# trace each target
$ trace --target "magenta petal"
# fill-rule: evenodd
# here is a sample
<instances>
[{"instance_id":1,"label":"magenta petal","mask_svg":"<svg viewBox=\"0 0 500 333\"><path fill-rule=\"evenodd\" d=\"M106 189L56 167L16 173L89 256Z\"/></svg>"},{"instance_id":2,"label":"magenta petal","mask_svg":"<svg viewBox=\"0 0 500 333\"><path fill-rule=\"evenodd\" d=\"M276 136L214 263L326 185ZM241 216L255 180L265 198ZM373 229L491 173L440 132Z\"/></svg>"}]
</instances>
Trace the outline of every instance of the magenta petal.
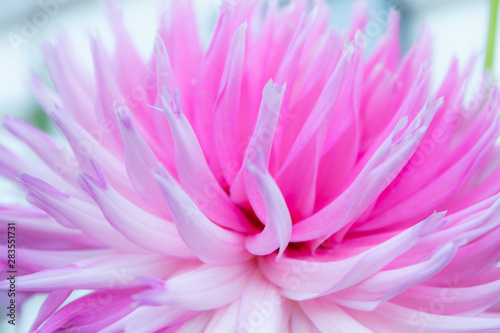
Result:
<instances>
[{"instance_id":1,"label":"magenta petal","mask_svg":"<svg viewBox=\"0 0 500 333\"><path fill-rule=\"evenodd\" d=\"M279 246L279 253L275 260L279 260L289 243L292 231L292 221L285 200L273 178L266 169L263 154L259 152L256 158L255 164L249 163L247 167L249 171L248 175L255 183L264 204L266 216L264 229L261 233L247 237L245 245L249 252L258 255L266 255L275 251ZM254 202L253 197L250 197L250 203Z\"/></svg>"},{"instance_id":2,"label":"magenta petal","mask_svg":"<svg viewBox=\"0 0 500 333\"><path fill-rule=\"evenodd\" d=\"M239 136L238 120L239 116L237 111L240 103L240 95L243 65L245 50L245 38L247 27L246 21L234 33L232 38L228 56L222 75L218 96L214 106L213 114L214 120L214 142L221 171L230 163L241 165L241 157L238 152L238 140L227 140L227 137L238 138ZM228 185L231 185L236 175L229 172L223 172L224 177Z\"/></svg>"},{"instance_id":3,"label":"magenta petal","mask_svg":"<svg viewBox=\"0 0 500 333\"><path fill-rule=\"evenodd\" d=\"M238 231L249 231L251 228L243 215L229 199L227 195L223 190L209 168L202 150L194 132L185 116L182 112L178 99L179 95L174 95L172 100L171 96L164 88L162 99L163 108L169 122L175 145L175 159L179 180L183 188L186 192L196 203L200 209L206 216L222 226L228 228Z\"/></svg>"},{"instance_id":4,"label":"magenta petal","mask_svg":"<svg viewBox=\"0 0 500 333\"><path fill-rule=\"evenodd\" d=\"M264 163L268 168L273 141L277 124L279 120L279 113L282 103L284 93L286 89L286 85L279 87L271 80L266 85L262 93L262 99L257 120L254 131L246 148L243 160L243 166L239 171L235 178L230 190L232 200L240 204L244 204L248 200L248 196L254 196L257 192L256 186L245 187L244 176L246 170L245 165L254 161L259 151L261 151L264 158ZM256 215L261 216L262 212L256 208Z\"/></svg>"},{"instance_id":5,"label":"magenta petal","mask_svg":"<svg viewBox=\"0 0 500 333\"><path fill-rule=\"evenodd\" d=\"M43 55L49 77L32 73L27 82L31 93L62 133L39 130L19 119L4 117L0 152L0 184L6 184L0 196L1 289L12 299L10 274L16 273L17 322L24 321L27 311L35 311L34 332L250 333L391 332L500 332L500 91L494 75L486 71L471 90L469 84L481 54L475 55L464 65L453 59L441 84L434 89L431 33L423 28L415 44L402 52L400 28L401 14L391 9L373 11L366 3L356 4L351 26L339 32L330 25L332 9L328 0L219 0L212 37L205 35L208 16L196 6L210 7L205 0L168 0L158 14L159 24L150 49L138 49L118 0L103 1L112 39L91 38L89 65L81 60L72 39L63 32L51 43L42 43ZM40 293L49 293L40 309L26 309L25 300ZM48 15L57 10L51 1L40 4Z\"/></svg>"},{"instance_id":6,"label":"magenta petal","mask_svg":"<svg viewBox=\"0 0 500 333\"><path fill-rule=\"evenodd\" d=\"M397 257L410 249L424 237L430 228L437 226L442 226L441 222L444 214L434 214L429 218L389 239L358 254L342 260L322 262L302 260L285 257L276 263L271 256L259 258L259 265L264 275L272 282L283 288L283 294L289 298L299 300L314 298L335 292L354 285L368 278L380 270ZM292 270L294 266L303 267L304 272L299 275ZM307 279L300 278L301 275L306 275Z\"/></svg>"},{"instance_id":7,"label":"magenta petal","mask_svg":"<svg viewBox=\"0 0 500 333\"><path fill-rule=\"evenodd\" d=\"M108 326L133 311L131 293L130 291L119 293L113 290L106 289L100 291L94 292L68 304L59 310L44 323L36 332L39 333L48 333L57 331L65 328L69 329L92 332L98 331Z\"/></svg>"},{"instance_id":8,"label":"magenta petal","mask_svg":"<svg viewBox=\"0 0 500 333\"><path fill-rule=\"evenodd\" d=\"M69 289L70 290L58 290L50 292L48 296L44 302L30 330L30 331L34 331L48 318L55 312L70 295L73 291Z\"/></svg>"},{"instance_id":9,"label":"magenta petal","mask_svg":"<svg viewBox=\"0 0 500 333\"><path fill-rule=\"evenodd\" d=\"M406 128L399 138L395 139L399 133L405 126L405 119L401 120L396 128L380 147L368 162L358 177L345 192L313 216L298 223L293 227L292 241L307 240L317 238L325 239L361 215L376 196L380 195L383 189L397 174L387 172L391 170L401 170L411 155L417 148L439 105L438 102L424 108L423 112ZM326 223L334 219L336 223Z\"/></svg>"}]
</instances>

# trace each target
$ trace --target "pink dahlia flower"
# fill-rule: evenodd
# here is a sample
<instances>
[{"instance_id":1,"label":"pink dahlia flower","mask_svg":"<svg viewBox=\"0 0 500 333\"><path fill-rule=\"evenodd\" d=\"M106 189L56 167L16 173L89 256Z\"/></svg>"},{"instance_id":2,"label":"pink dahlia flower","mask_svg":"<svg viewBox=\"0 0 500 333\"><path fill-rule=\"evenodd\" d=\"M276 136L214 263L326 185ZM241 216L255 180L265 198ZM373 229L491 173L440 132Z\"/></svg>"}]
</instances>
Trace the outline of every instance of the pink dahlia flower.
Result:
<instances>
[{"instance_id":1,"label":"pink dahlia flower","mask_svg":"<svg viewBox=\"0 0 500 333\"><path fill-rule=\"evenodd\" d=\"M31 329L37 332L297 332L500 332L500 193L499 94L497 87L487 83L465 104L466 83L471 65L462 72L454 61L436 94L429 92L429 39L426 34L401 58L398 30L399 15L391 11L387 35L365 61L363 29L370 17L359 12L350 31L341 34L328 28L329 10L321 0L312 11L304 0L280 9L276 2L242 1L224 3L207 51L201 49L192 9L188 1L172 1L170 9L162 19L151 60L143 62L123 28L120 11L111 3L108 8L117 43L111 55L98 38L92 40L94 73L82 67L67 40L42 46L55 91L33 78L33 92L66 139L52 138L18 119L5 118L4 128L36 154L25 158L2 147L0 173L21 185L29 204L1 205L2 238L6 240L8 223L15 224L17 259L14 266L2 255L2 271L14 270L17 305L35 293L48 293ZM87 290L87 294L63 305L74 290ZM12 281L1 280L0 289L9 290Z\"/></svg>"}]
</instances>

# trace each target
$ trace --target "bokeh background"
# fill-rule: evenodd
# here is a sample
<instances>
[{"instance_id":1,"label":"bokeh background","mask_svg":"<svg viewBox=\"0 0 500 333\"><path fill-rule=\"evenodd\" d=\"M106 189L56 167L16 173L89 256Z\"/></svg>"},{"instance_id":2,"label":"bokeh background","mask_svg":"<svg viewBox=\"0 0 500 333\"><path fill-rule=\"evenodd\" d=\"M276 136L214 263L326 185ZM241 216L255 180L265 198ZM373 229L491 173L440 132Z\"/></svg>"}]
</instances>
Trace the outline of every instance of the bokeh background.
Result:
<instances>
[{"instance_id":1,"label":"bokeh background","mask_svg":"<svg viewBox=\"0 0 500 333\"><path fill-rule=\"evenodd\" d=\"M72 39L85 64L91 69L88 36L98 30L104 41L111 39L104 15L99 0L0 0L0 116L8 114L28 119L42 128L50 130L46 118L34 99L26 88L26 82L31 70L43 74L44 69L40 47L44 40L53 40L58 31L64 30ZM442 79L452 58L457 57L462 67L475 54L478 58L478 65L474 73L474 80L479 80L483 65L488 26L490 0L368 0L367 2L373 19L377 21L382 34L386 24L382 21L392 4L402 13L401 41L405 50L417 38L422 28L426 25L433 36L433 59L431 63L434 75L433 83L436 87ZM144 58L148 58L152 50L159 10L169 0L117 0L123 6L126 23L133 38ZM205 41L209 40L211 28L214 23L221 0L194 0L199 20L199 27ZM355 1L345 0L329 0L333 8L331 24L340 30L347 29L350 23L350 15ZM23 309L25 322L17 326L17 331L4 322L0 325L0 332L26 332L34 315L33 309L43 301L43 297L29 301ZM500 40L496 44L496 79L500 74ZM6 203L7 184L0 182L0 199ZM0 144L5 144L6 137L0 134ZM370 40L367 48L373 47L374 41Z\"/></svg>"},{"instance_id":2,"label":"bokeh background","mask_svg":"<svg viewBox=\"0 0 500 333\"><path fill-rule=\"evenodd\" d=\"M105 19L98 0L1 0L0 5L0 115L13 114L34 120L43 127L43 119L40 115L35 100L30 96L25 83L31 69L40 72L43 67L40 49L42 41L52 39L59 29L69 33L76 42L79 52L89 61L88 41L87 36L98 30L105 38L110 38ZM415 40L425 24L434 35L433 48L434 55L432 64L436 83L443 77L451 58L455 55L463 65L471 55L484 53L485 48L489 14L489 0L366 0L374 17L395 4L402 14L402 43L406 48ZM166 0L118 0L123 6L129 30L143 54L146 58L151 51L158 14L158 10ZM218 7L222 0L194 0L201 22L200 27L208 39L211 25L215 19ZM329 0L333 7L332 24L340 29L346 29L350 22L350 14L355 1L345 0ZM29 24L36 29L27 39L23 37ZM496 56L500 59L499 46L498 42ZM498 78L500 60L495 72ZM48 11L50 15L39 15Z\"/></svg>"}]
</instances>

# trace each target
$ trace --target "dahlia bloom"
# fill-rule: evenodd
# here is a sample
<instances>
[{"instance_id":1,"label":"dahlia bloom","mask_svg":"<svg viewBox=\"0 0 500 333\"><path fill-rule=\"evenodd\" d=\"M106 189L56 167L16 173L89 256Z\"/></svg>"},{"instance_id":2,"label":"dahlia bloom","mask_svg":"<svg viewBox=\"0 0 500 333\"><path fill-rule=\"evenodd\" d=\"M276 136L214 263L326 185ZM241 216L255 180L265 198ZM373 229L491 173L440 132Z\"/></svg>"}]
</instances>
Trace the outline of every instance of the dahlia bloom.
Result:
<instances>
[{"instance_id":1,"label":"dahlia bloom","mask_svg":"<svg viewBox=\"0 0 500 333\"><path fill-rule=\"evenodd\" d=\"M390 12L387 34L365 60L364 46L369 36L360 32L371 23L363 10L356 12L351 30L340 33L328 28L329 8L320 0L312 10L306 1L298 0L283 8L275 2L241 0L234 3L224 2L208 49L202 51L190 2L173 0L160 25L150 61L142 61L124 28L119 8L108 2L109 19L117 41L111 54L98 37L92 38L93 72L82 67L68 40L61 36L56 44L44 44L43 51L55 90L33 75L31 89L65 138L51 137L19 119L4 118L4 129L35 152L27 157L0 147L0 172L23 189L27 203L1 205L2 240L7 238L7 223L15 223L17 239L17 303L37 293L48 293L31 329L36 332L409 332L500 332L500 164L498 88L488 81L466 102L467 82L473 62L462 71L455 60L437 92L430 92L429 38L426 32L403 57L399 45L399 14ZM74 290L85 290L89 293L63 305ZM5 256L1 257L2 272L10 268ZM0 289L9 290L9 281L2 279Z\"/></svg>"}]
</instances>

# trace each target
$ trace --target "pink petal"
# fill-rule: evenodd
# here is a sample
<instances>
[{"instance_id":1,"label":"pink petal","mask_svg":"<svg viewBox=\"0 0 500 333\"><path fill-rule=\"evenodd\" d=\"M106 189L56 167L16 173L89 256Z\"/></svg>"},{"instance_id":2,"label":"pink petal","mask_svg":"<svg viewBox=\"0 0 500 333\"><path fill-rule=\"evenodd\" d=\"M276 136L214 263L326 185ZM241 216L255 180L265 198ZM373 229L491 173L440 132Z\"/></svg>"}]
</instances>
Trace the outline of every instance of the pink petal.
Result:
<instances>
[{"instance_id":1,"label":"pink petal","mask_svg":"<svg viewBox=\"0 0 500 333\"><path fill-rule=\"evenodd\" d=\"M239 117L240 96L243 65L245 49L245 40L247 25L246 22L235 31L231 40L231 44L219 87L219 91L217 99L215 102L213 113L214 118L213 123L214 142L218 159L219 167L223 174L225 180L230 187L236 175L225 170L229 163L235 164L238 168L241 164L241 157L238 151L238 145L239 129L237 125ZM227 141L228 137L236 139Z\"/></svg>"},{"instance_id":2,"label":"pink petal","mask_svg":"<svg viewBox=\"0 0 500 333\"><path fill-rule=\"evenodd\" d=\"M195 312L190 311L179 308L167 306L143 306L136 309L135 310L99 332L104 333L127 332L146 333L155 332L167 326L172 326L190 319L195 315Z\"/></svg>"},{"instance_id":3,"label":"pink petal","mask_svg":"<svg viewBox=\"0 0 500 333\"><path fill-rule=\"evenodd\" d=\"M17 276L17 290L22 291L34 291L38 292L54 290L77 289L117 289L130 288L141 285L139 281L134 279L135 275L145 274L160 277L166 277L173 271L182 266L182 263L174 259L169 259L156 255L115 254L94 257L90 259L78 261L73 264L54 269L50 269L27 275ZM9 281L2 281L0 284L0 290L8 290L9 286Z\"/></svg>"},{"instance_id":4,"label":"pink petal","mask_svg":"<svg viewBox=\"0 0 500 333\"><path fill-rule=\"evenodd\" d=\"M326 332L330 331L335 332L353 332L368 333L373 331L368 328L345 312L340 306L321 297L320 299L308 301L300 302L300 306L304 312L320 332Z\"/></svg>"},{"instance_id":5,"label":"pink petal","mask_svg":"<svg viewBox=\"0 0 500 333\"><path fill-rule=\"evenodd\" d=\"M253 181L257 188L264 204L266 214L265 227L261 233L247 237L245 245L249 252L256 255L266 255L273 252L279 247L279 253L275 260L279 260L289 243L292 231L292 224L291 217L284 198L274 180L267 170L265 163L263 154L259 151L255 163L249 163L247 167L249 171L248 176L251 180L247 178L248 182ZM253 197L250 197L250 201L253 205Z\"/></svg>"},{"instance_id":6,"label":"pink petal","mask_svg":"<svg viewBox=\"0 0 500 333\"><path fill-rule=\"evenodd\" d=\"M162 97L163 109L168 119L174 140L175 148L175 160L176 168L180 183L185 191L196 203L198 207L207 217L222 226L233 230L247 232L252 229L245 217L230 200L228 196L221 187L209 168L195 134L188 121L180 109L180 105L178 100L179 96L175 95L175 100L171 100L170 95L164 89Z\"/></svg>"},{"instance_id":7,"label":"pink petal","mask_svg":"<svg viewBox=\"0 0 500 333\"><path fill-rule=\"evenodd\" d=\"M207 265L203 265L198 268L178 275L166 281L163 288L149 291L144 291L136 296L140 304L161 305L168 305L196 311L204 311L219 308L236 300L241 294L250 274L253 270L253 265L243 264L238 265L215 267Z\"/></svg>"},{"instance_id":8,"label":"pink petal","mask_svg":"<svg viewBox=\"0 0 500 333\"><path fill-rule=\"evenodd\" d=\"M208 325L213 315L213 311L206 311L199 314L195 317L186 321L186 322L176 327L172 327L172 330L165 331L167 333L183 333L200 332L204 332Z\"/></svg>"},{"instance_id":9,"label":"pink petal","mask_svg":"<svg viewBox=\"0 0 500 333\"><path fill-rule=\"evenodd\" d=\"M410 288L424 282L440 271L451 261L457 250L456 244L449 243L442 246L427 258L421 262L416 264L391 270L384 270L358 284L327 296L326 297L337 304L354 309L366 311L372 311L381 304L404 292Z\"/></svg>"},{"instance_id":10,"label":"pink petal","mask_svg":"<svg viewBox=\"0 0 500 333\"><path fill-rule=\"evenodd\" d=\"M290 318L290 333L300 333L304 332L317 333L321 333L315 325L310 319L304 312L301 308L298 303L294 304L292 312Z\"/></svg>"},{"instance_id":11,"label":"pink petal","mask_svg":"<svg viewBox=\"0 0 500 333\"><path fill-rule=\"evenodd\" d=\"M258 151L261 151L265 161L265 165L268 166L276 127L279 120L279 114L286 86L279 87L270 80L263 89L262 95L262 99L256 124L252 135L246 148L243 160L243 166L238 172L230 189L231 199L239 204L243 204L248 200L248 196L254 196L258 190L253 186L246 188L244 179L244 175L246 171L245 165L250 162L254 161ZM260 217L264 213L255 206L256 215Z\"/></svg>"},{"instance_id":12,"label":"pink petal","mask_svg":"<svg viewBox=\"0 0 500 333\"><path fill-rule=\"evenodd\" d=\"M245 286L245 289L240 299L238 314L236 318L238 325L238 332L282 332L287 330L288 322L291 314L288 308L287 300L281 296L278 288L267 281L259 271L255 271L250 278Z\"/></svg>"},{"instance_id":13,"label":"pink petal","mask_svg":"<svg viewBox=\"0 0 500 333\"><path fill-rule=\"evenodd\" d=\"M375 199L397 174L396 170L401 170L420 143L431 120L439 105L438 102L432 105L428 105L423 111L408 127L398 139L396 136L406 124L406 119L401 120L398 125L365 166L359 175L349 188L343 192L340 196L317 213L308 218L294 225L291 241L307 240L321 237L325 239L343 227L354 222Z\"/></svg>"},{"instance_id":14,"label":"pink petal","mask_svg":"<svg viewBox=\"0 0 500 333\"><path fill-rule=\"evenodd\" d=\"M163 202L161 200L161 192L157 183L151 173L151 170L159 163L155 155L142 136L139 134L134 126L129 110L124 107L117 107L117 116L125 151L125 163L128 175L132 184L139 195L147 201L152 203L155 207L164 207ZM163 209L166 218L170 217L169 212Z\"/></svg>"},{"instance_id":15,"label":"pink petal","mask_svg":"<svg viewBox=\"0 0 500 333\"><path fill-rule=\"evenodd\" d=\"M38 207L52 216L62 225L67 228L74 229L78 229L89 237L109 246L118 248L127 251L138 250L142 252L140 249L126 239L105 222L101 211L91 204L68 196L46 183L30 176L25 175L20 178L28 188L30 192L27 199L30 203Z\"/></svg>"},{"instance_id":16,"label":"pink petal","mask_svg":"<svg viewBox=\"0 0 500 333\"><path fill-rule=\"evenodd\" d=\"M431 333L450 332L471 332L475 331L488 332L496 332L500 327L500 319L493 317L487 318L475 317L448 316L435 313L430 313L419 310L397 306L388 302L381 305L377 310L370 312L352 310L346 309L346 312L359 322L373 331L385 331L392 330L413 332L417 330L424 330Z\"/></svg>"},{"instance_id":17,"label":"pink petal","mask_svg":"<svg viewBox=\"0 0 500 333\"><path fill-rule=\"evenodd\" d=\"M270 281L283 288L283 295L291 299L300 300L313 298L338 291L354 285L375 274L400 255L410 249L435 228L442 227L442 220L443 214L435 214L427 219L387 240L360 253L341 260L322 262L284 257L278 262L273 261L273 255L259 258L259 266L264 274Z\"/></svg>"},{"instance_id":18,"label":"pink petal","mask_svg":"<svg viewBox=\"0 0 500 333\"><path fill-rule=\"evenodd\" d=\"M144 211L134 205L121 196L110 186L105 184L101 184L95 179L85 174L80 176L79 181L84 189L91 195L99 207L101 211L113 228L133 243L145 249L161 254L169 256L187 258L196 258L194 254L182 240L173 223ZM137 221L141 221L140 225Z\"/></svg>"},{"instance_id":19,"label":"pink petal","mask_svg":"<svg viewBox=\"0 0 500 333\"><path fill-rule=\"evenodd\" d=\"M206 263L223 265L239 263L249 260L252 256L248 253L244 247L244 236L238 233L223 228L217 225L208 219L168 173L163 168L155 172L155 176L161 187L165 198L168 204L175 224L178 230L180 235L184 241L200 260Z\"/></svg>"},{"instance_id":20,"label":"pink petal","mask_svg":"<svg viewBox=\"0 0 500 333\"><path fill-rule=\"evenodd\" d=\"M132 306L133 299L130 292L118 293L112 290L104 290L89 294L74 301L68 304L58 311L45 322L36 332L39 333L48 333L55 332L62 329L77 330L89 332L97 332L113 323L134 310Z\"/></svg>"},{"instance_id":21,"label":"pink petal","mask_svg":"<svg viewBox=\"0 0 500 333\"><path fill-rule=\"evenodd\" d=\"M72 292L72 290L57 290L49 293L48 297L47 297L38 313L32 326L30 331L34 331L54 313L63 303L70 295Z\"/></svg>"},{"instance_id":22,"label":"pink petal","mask_svg":"<svg viewBox=\"0 0 500 333\"><path fill-rule=\"evenodd\" d=\"M37 129L21 119L13 118L4 118L3 123L6 129L29 146L44 162L52 170L64 178L65 182L60 182L63 188L70 191L71 187L66 183L74 183L74 177L79 171L77 162L72 152L66 147L62 146L45 133ZM82 194L72 190L71 195Z\"/></svg>"},{"instance_id":23,"label":"pink petal","mask_svg":"<svg viewBox=\"0 0 500 333\"><path fill-rule=\"evenodd\" d=\"M229 332L237 332L237 322L238 310L239 302L235 302L231 304L221 308L215 311L204 332L208 333Z\"/></svg>"}]
</instances>

